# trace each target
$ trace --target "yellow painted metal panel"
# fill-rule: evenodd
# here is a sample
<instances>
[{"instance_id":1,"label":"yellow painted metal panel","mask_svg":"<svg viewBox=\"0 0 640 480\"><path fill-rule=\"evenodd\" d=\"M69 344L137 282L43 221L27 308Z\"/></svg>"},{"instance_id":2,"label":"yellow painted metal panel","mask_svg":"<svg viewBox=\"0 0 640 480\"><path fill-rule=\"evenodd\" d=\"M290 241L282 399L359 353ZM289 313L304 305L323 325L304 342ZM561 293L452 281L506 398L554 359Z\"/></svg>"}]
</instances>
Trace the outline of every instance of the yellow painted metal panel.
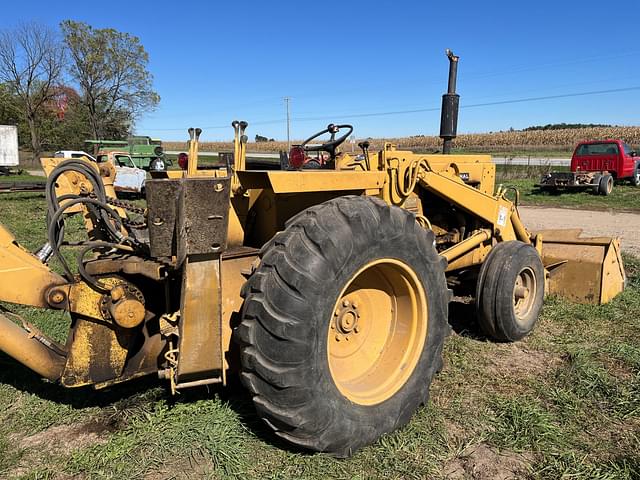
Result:
<instances>
[{"instance_id":1,"label":"yellow painted metal panel","mask_svg":"<svg viewBox=\"0 0 640 480\"><path fill-rule=\"evenodd\" d=\"M241 184L245 189L252 188L271 188L276 194L287 193L333 191L361 191L369 189L382 189L386 176L385 172L340 171L326 170L316 170L314 171L248 171L238 172Z\"/></svg>"},{"instance_id":2,"label":"yellow painted metal panel","mask_svg":"<svg viewBox=\"0 0 640 480\"><path fill-rule=\"evenodd\" d=\"M222 372L223 360L221 322L221 297L220 260L219 256L211 256L197 259L190 257L186 260L183 273L182 302L181 308L179 352L178 361L178 383L186 382L220 376Z\"/></svg>"},{"instance_id":3,"label":"yellow painted metal panel","mask_svg":"<svg viewBox=\"0 0 640 480\"><path fill-rule=\"evenodd\" d=\"M52 286L66 283L62 277L53 272L37 258L18 244L12 235L0 224L0 286L0 300L13 303L41 307L49 307L44 294Z\"/></svg>"}]
</instances>

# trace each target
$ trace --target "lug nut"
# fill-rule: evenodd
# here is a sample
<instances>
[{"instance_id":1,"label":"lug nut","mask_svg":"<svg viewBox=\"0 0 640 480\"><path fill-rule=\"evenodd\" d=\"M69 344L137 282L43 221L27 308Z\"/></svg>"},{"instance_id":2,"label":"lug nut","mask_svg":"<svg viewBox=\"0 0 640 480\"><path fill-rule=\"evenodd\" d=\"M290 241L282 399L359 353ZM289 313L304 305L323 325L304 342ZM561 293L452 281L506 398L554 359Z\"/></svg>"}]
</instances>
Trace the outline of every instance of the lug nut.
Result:
<instances>
[{"instance_id":1,"label":"lug nut","mask_svg":"<svg viewBox=\"0 0 640 480\"><path fill-rule=\"evenodd\" d=\"M348 307L350 304L348 300L346 299L345 299L342 304L344 307Z\"/></svg>"}]
</instances>

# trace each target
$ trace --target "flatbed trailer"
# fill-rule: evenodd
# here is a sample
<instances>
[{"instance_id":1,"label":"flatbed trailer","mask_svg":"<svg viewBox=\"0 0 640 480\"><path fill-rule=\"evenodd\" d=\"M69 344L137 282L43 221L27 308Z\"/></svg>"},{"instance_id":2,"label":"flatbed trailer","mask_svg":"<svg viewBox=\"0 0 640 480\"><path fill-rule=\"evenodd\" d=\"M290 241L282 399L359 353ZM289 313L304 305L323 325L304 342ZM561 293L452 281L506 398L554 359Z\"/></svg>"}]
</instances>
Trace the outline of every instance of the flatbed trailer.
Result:
<instances>
[{"instance_id":1,"label":"flatbed trailer","mask_svg":"<svg viewBox=\"0 0 640 480\"><path fill-rule=\"evenodd\" d=\"M554 172L545 175L538 184L533 185L541 191L555 192L570 191L581 191L590 190L595 194L600 194L600 182L604 176L608 175L608 172ZM603 187L606 191L608 181L605 179L603 183Z\"/></svg>"}]
</instances>

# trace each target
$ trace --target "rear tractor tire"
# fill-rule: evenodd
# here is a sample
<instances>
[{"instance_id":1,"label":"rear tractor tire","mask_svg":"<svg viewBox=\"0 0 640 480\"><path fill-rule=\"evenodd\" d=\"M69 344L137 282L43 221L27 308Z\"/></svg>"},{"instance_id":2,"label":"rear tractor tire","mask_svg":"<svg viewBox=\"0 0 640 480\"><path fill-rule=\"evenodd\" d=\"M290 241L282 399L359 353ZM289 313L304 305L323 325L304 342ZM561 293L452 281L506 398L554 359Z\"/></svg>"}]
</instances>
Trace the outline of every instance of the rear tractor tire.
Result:
<instances>
[{"instance_id":1,"label":"rear tractor tire","mask_svg":"<svg viewBox=\"0 0 640 480\"><path fill-rule=\"evenodd\" d=\"M427 401L429 388L434 373L440 368L443 343L448 332L447 307L450 296L444 275L445 261L436 253L433 234L419 226L411 213L369 197L341 197L307 209L289 221L284 231L277 234L262 250L260 264L243 288L244 304L241 323L234 332L241 349L241 379L251 393L258 415L281 437L297 446L344 457L407 423L418 407Z\"/></svg>"},{"instance_id":2,"label":"rear tractor tire","mask_svg":"<svg viewBox=\"0 0 640 480\"><path fill-rule=\"evenodd\" d=\"M532 331L538 318L543 303L544 293L544 269L540 257L534 247L519 241L510 241L495 245L481 266L476 293L476 304L477 318L484 333L495 340L509 342L520 340Z\"/></svg>"},{"instance_id":3,"label":"rear tractor tire","mask_svg":"<svg viewBox=\"0 0 640 480\"><path fill-rule=\"evenodd\" d=\"M614 182L612 176L608 174L601 176L599 182L598 189L598 193L601 195L606 196L610 195L613 189Z\"/></svg>"}]
</instances>

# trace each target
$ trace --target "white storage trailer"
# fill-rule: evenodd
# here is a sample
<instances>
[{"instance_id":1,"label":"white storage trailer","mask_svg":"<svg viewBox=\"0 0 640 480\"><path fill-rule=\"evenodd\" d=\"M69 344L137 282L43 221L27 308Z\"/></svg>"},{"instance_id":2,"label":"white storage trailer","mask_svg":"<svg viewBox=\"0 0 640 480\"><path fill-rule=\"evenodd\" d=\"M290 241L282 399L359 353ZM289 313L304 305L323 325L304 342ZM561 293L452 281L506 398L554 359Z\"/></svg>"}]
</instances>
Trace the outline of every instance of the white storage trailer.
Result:
<instances>
[{"instance_id":1,"label":"white storage trailer","mask_svg":"<svg viewBox=\"0 0 640 480\"><path fill-rule=\"evenodd\" d=\"M13 167L18 166L19 162L18 149L18 142L17 127L12 125L0 125L0 168L5 167Z\"/></svg>"}]
</instances>

